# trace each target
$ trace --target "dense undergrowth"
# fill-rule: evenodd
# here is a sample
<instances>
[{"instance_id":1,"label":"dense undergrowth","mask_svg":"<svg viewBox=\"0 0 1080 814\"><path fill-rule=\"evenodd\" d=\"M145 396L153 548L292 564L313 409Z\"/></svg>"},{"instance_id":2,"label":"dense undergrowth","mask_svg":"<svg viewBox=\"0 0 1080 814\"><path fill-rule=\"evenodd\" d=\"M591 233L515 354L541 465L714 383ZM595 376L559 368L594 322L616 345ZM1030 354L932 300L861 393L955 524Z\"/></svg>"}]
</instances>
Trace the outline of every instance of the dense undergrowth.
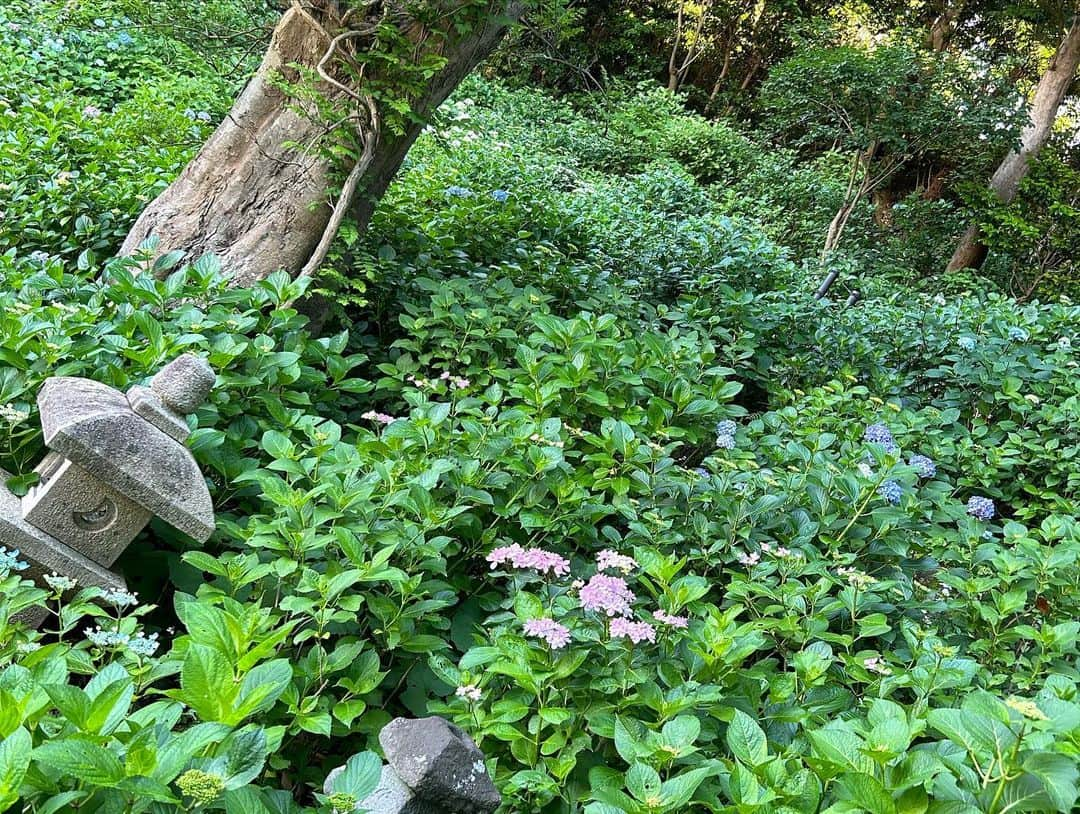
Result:
<instances>
[{"instance_id":1,"label":"dense undergrowth","mask_svg":"<svg viewBox=\"0 0 1080 814\"><path fill-rule=\"evenodd\" d=\"M0 151L36 168L3 161L8 197L0 227L0 463L20 490L42 451L33 398L46 376L83 375L126 388L185 350L206 356L219 378L189 443L211 483L220 529L203 550L155 525L118 563L137 596L100 596L56 581L51 592L20 581L17 554L0 552L0 804L44 811L218 810L247 812L343 809L372 785L377 731L395 714L445 714L479 741L510 812L935 812L1071 811L1077 797L1080 442L1079 309L1069 304L1022 303L956 280L920 293L856 252L844 259L866 297L852 308L810 298L822 269L808 258L841 193L830 171L763 148L733 127L686 114L666 92L627 88L599 108L471 79L418 144L364 236L345 233L319 286L337 310L318 336L294 305L307 286L277 275L247 290L230 289L214 259L133 259L105 261L142 203L177 171L222 110L223 86L173 39L164 44L120 18L90 18L61 45L80 54L58 77L43 38L56 36L46 15L35 22L0 21L6 76L48 78L41 90L6 93ZM42 602L53 612L41 633L25 629L14 614ZM320 796L326 774L357 754L334 799Z\"/></svg>"}]
</instances>

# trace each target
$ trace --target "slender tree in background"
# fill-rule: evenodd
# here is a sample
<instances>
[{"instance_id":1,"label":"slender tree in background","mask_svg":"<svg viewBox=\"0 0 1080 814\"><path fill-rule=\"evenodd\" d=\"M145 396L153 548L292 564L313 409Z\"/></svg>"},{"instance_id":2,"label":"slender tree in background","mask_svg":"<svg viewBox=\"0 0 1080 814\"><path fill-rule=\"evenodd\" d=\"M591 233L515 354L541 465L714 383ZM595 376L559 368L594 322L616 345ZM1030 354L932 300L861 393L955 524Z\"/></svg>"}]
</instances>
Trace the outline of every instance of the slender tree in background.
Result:
<instances>
[{"instance_id":1,"label":"slender tree in background","mask_svg":"<svg viewBox=\"0 0 1080 814\"><path fill-rule=\"evenodd\" d=\"M1010 203L1014 198L1034 159L1048 142L1060 107L1075 79L1080 61L1080 14L1074 14L1069 28L1037 85L1030 111L1030 122L1023 132L1020 149L1010 151L995 172L990 182L991 191L1004 203ZM981 268L987 252L978 223L973 223L968 227L947 266L950 271L965 268Z\"/></svg>"},{"instance_id":2,"label":"slender tree in background","mask_svg":"<svg viewBox=\"0 0 1080 814\"><path fill-rule=\"evenodd\" d=\"M668 89L674 92L679 89L693 64L706 53L710 45L709 39L704 36L706 24L710 21L713 15L713 0L702 0L696 3L690 3L679 0L676 11L676 19L672 46L668 62Z\"/></svg>"},{"instance_id":3,"label":"slender tree in background","mask_svg":"<svg viewBox=\"0 0 1080 814\"><path fill-rule=\"evenodd\" d=\"M277 24L261 65L220 126L172 185L146 208L126 238L122 251L133 254L148 237L158 238L157 252L181 250L192 256L215 252L236 285L250 284L282 268L293 275L317 271L342 220L350 214L362 229L430 114L494 48L523 9L518 0L384 0L353 4L324 0L293 2Z\"/></svg>"}]
</instances>

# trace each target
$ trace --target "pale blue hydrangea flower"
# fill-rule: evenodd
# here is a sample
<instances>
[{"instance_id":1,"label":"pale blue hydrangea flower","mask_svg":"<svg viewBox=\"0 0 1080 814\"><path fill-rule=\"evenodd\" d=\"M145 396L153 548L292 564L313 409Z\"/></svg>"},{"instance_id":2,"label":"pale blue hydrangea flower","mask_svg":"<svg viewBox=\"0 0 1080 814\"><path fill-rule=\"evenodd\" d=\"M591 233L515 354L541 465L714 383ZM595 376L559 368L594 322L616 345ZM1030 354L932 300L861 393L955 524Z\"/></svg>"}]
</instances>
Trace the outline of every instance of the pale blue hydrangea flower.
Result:
<instances>
[{"instance_id":1,"label":"pale blue hydrangea flower","mask_svg":"<svg viewBox=\"0 0 1080 814\"><path fill-rule=\"evenodd\" d=\"M735 446L735 439L733 435L721 434L716 436L716 445L718 449L729 450L733 449Z\"/></svg>"},{"instance_id":2,"label":"pale blue hydrangea flower","mask_svg":"<svg viewBox=\"0 0 1080 814\"><path fill-rule=\"evenodd\" d=\"M508 200L509 196L509 192L501 189L497 189L491 192L491 197L495 200L500 203L504 203Z\"/></svg>"},{"instance_id":3,"label":"pale blue hydrangea flower","mask_svg":"<svg viewBox=\"0 0 1080 814\"><path fill-rule=\"evenodd\" d=\"M129 641L130 637L117 631L108 631L97 627L93 629L88 628L84 630L84 634L89 642L94 645L101 648L123 646Z\"/></svg>"},{"instance_id":4,"label":"pale blue hydrangea flower","mask_svg":"<svg viewBox=\"0 0 1080 814\"><path fill-rule=\"evenodd\" d=\"M472 196L472 191L467 188L455 185L449 187L445 190L445 194L449 197L458 197L463 198Z\"/></svg>"},{"instance_id":5,"label":"pale blue hydrangea flower","mask_svg":"<svg viewBox=\"0 0 1080 814\"><path fill-rule=\"evenodd\" d=\"M132 606L138 604L138 599L136 594L120 589L109 589L102 593L102 599L118 608L122 608Z\"/></svg>"},{"instance_id":6,"label":"pale blue hydrangea flower","mask_svg":"<svg viewBox=\"0 0 1080 814\"><path fill-rule=\"evenodd\" d=\"M19 550L9 550L5 547L0 547L0 573L4 573L14 571L22 571L28 569L28 564L19 559Z\"/></svg>"},{"instance_id":7,"label":"pale blue hydrangea flower","mask_svg":"<svg viewBox=\"0 0 1080 814\"><path fill-rule=\"evenodd\" d=\"M1009 327L1008 334L1008 338L1015 342L1024 342L1028 340L1029 336L1027 331L1017 326Z\"/></svg>"},{"instance_id":8,"label":"pale blue hydrangea flower","mask_svg":"<svg viewBox=\"0 0 1080 814\"><path fill-rule=\"evenodd\" d=\"M132 654L141 657L150 657L155 653L159 645L157 632L147 637L141 630L134 638L130 638L127 643L127 647Z\"/></svg>"},{"instance_id":9,"label":"pale blue hydrangea flower","mask_svg":"<svg viewBox=\"0 0 1080 814\"><path fill-rule=\"evenodd\" d=\"M51 574L44 576L44 580L49 587L58 593L62 593L74 589L77 584L76 580L66 576L60 575L52 572Z\"/></svg>"},{"instance_id":10,"label":"pale blue hydrangea flower","mask_svg":"<svg viewBox=\"0 0 1080 814\"><path fill-rule=\"evenodd\" d=\"M731 420L722 420L716 424L716 433L719 435L734 435L737 430L737 426L735 422Z\"/></svg>"},{"instance_id":11,"label":"pale blue hydrangea flower","mask_svg":"<svg viewBox=\"0 0 1080 814\"><path fill-rule=\"evenodd\" d=\"M970 352L974 350L976 343L974 338L968 336L964 336L957 339L957 344L964 352Z\"/></svg>"}]
</instances>

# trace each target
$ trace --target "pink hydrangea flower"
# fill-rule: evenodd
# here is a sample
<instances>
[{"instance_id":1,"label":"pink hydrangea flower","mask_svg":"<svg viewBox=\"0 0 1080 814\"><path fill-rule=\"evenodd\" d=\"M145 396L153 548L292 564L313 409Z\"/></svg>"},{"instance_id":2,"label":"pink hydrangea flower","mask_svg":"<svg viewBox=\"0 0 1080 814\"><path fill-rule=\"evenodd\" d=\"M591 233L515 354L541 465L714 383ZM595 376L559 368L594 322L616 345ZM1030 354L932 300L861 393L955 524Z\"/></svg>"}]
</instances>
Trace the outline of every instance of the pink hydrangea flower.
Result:
<instances>
[{"instance_id":1,"label":"pink hydrangea flower","mask_svg":"<svg viewBox=\"0 0 1080 814\"><path fill-rule=\"evenodd\" d=\"M755 552L750 553L740 552L736 557L739 563L747 567L751 567L757 564L760 560L760 555Z\"/></svg>"},{"instance_id":2,"label":"pink hydrangea flower","mask_svg":"<svg viewBox=\"0 0 1080 814\"><path fill-rule=\"evenodd\" d=\"M544 640L552 650L564 648L569 642L571 637L569 629L563 625L551 619L545 618L527 620L523 625L524 633L528 636L532 636Z\"/></svg>"},{"instance_id":3,"label":"pink hydrangea flower","mask_svg":"<svg viewBox=\"0 0 1080 814\"><path fill-rule=\"evenodd\" d=\"M619 638L627 638L635 644L645 641L652 643L656 641L656 632L654 627L644 622L635 622L623 617L612 619L610 626L610 632L612 639Z\"/></svg>"},{"instance_id":4,"label":"pink hydrangea flower","mask_svg":"<svg viewBox=\"0 0 1080 814\"><path fill-rule=\"evenodd\" d=\"M520 569L531 569L543 574L551 574L555 576L564 576L570 573L570 561L556 553L537 548L526 549L517 544L494 549L486 558L493 568L508 562L512 567Z\"/></svg>"},{"instance_id":5,"label":"pink hydrangea flower","mask_svg":"<svg viewBox=\"0 0 1080 814\"><path fill-rule=\"evenodd\" d=\"M470 684L460 686L457 688L455 693L457 697L464 698L470 701L480 701L482 698L482 691L475 685Z\"/></svg>"},{"instance_id":6,"label":"pink hydrangea flower","mask_svg":"<svg viewBox=\"0 0 1080 814\"><path fill-rule=\"evenodd\" d=\"M517 557L523 553L524 549L518 544L515 543L511 545L496 548L487 555L486 559L490 564L492 569L508 562L513 565Z\"/></svg>"},{"instance_id":7,"label":"pink hydrangea flower","mask_svg":"<svg viewBox=\"0 0 1080 814\"><path fill-rule=\"evenodd\" d=\"M874 656L864 660L863 665L869 671L877 673L886 676L893 674L891 668L886 664L882 658L878 656Z\"/></svg>"},{"instance_id":8,"label":"pink hydrangea flower","mask_svg":"<svg viewBox=\"0 0 1080 814\"><path fill-rule=\"evenodd\" d=\"M628 615L635 597L622 578L610 576L597 572L580 591L580 598L583 609L601 611L610 617Z\"/></svg>"},{"instance_id":9,"label":"pink hydrangea flower","mask_svg":"<svg viewBox=\"0 0 1080 814\"><path fill-rule=\"evenodd\" d=\"M618 570L625 574L627 574L638 566L638 563L631 557L619 553L611 549L607 549L600 552L597 556L597 566L599 571Z\"/></svg>"},{"instance_id":10,"label":"pink hydrangea flower","mask_svg":"<svg viewBox=\"0 0 1080 814\"><path fill-rule=\"evenodd\" d=\"M362 414L361 418L368 420L372 420L382 424L389 424L398 419L387 414L371 410Z\"/></svg>"},{"instance_id":11,"label":"pink hydrangea flower","mask_svg":"<svg viewBox=\"0 0 1080 814\"><path fill-rule=\"evenodd\" d=\"M653 612L653 617L656 621L674 628L684 629L688 627L688 621L687 617L680 616L669 614L660 609Z\"/></svg>"}]
</instances>

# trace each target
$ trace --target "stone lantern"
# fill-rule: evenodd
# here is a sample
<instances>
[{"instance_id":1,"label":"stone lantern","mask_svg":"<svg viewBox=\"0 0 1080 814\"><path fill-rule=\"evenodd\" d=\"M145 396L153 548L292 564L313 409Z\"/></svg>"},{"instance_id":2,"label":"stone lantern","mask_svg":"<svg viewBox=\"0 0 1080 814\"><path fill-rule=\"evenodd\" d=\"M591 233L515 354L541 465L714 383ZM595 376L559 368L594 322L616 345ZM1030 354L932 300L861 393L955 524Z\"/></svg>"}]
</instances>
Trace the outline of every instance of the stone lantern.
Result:
<instances>
[{"instance_id":1,"label":"stone lantern","mask_svg":"<svg viewBox=\"0 0 1080 814\"><path fill-rule=\"evenodd\" d=\"M126 394L93 380L71 377L52 377L43 384L37 399L48 454L35 469L40 481L20 500L1 485L7 476L0 472L0 544L18 551L31 567L27 575L38 580L50 571L75 579L81 586L96 585L105 588L124 588L123 580L108 568L155 515L198 542L204 542L215 529L212 502L203 476L184 442L190 433L185 418L205 400L216 378L210 366L199 357L185 354L164 367L151 381L150 387L133 386Z\"/></svg>"}]
</instances>

